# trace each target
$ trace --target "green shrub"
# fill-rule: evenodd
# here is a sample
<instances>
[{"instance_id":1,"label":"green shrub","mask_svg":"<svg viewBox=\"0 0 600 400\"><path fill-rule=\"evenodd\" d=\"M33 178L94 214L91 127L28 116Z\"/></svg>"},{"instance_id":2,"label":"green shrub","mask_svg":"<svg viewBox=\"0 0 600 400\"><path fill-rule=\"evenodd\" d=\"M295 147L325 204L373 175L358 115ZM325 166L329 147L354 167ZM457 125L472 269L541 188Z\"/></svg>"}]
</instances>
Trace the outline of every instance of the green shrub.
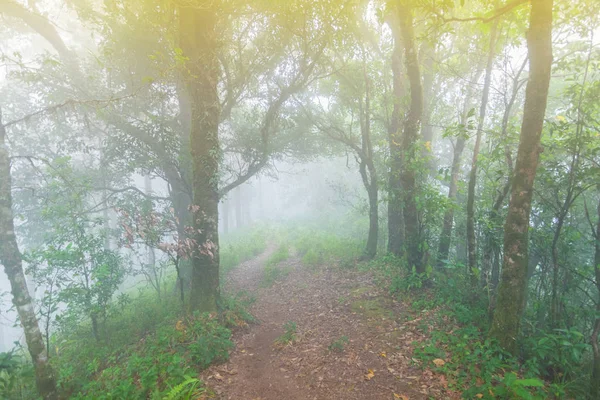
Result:
<instances>
[{"instance_id":1,"label":"green shrub","mask_svg":"<svg viewBox=\"0 0 600 400\"><path fill-rule=\"evenodd\" d=\"M346 336L341 336L341 337L331 342L328 346L328 350L332 352L336 352L340 353L344 351L345 346L349 341L348 337Z\"/></svg>"},{"instance_id":2,"label":"green shrub","mask_svg":"<svg viewBox=\"0 0 600 400\"><path fill-rule=\"evenodd\" d=\"M275 341L276 345L281 346L285 346L289 344L293 344L296 341L297 325L294 321L289 321L284 324L283 329L284 327L284 333L278 337Z\"/></svg>"},{"instance_id":3,"label":"green shrub","mask_svg":"<svg viewBox=\"0 0 600 400\"><path fill-rule=\"evenodd\" d=\"M315 250L313 249L309 249L304 255L301 260L304 266L305 265L314 268L323 263L323 256Z\"/></svg>"},{"instance_id":4,"label":"green shrub","mask_svg":"<svg viewBox=\"0 0 600 400\"><path fill-rule=\"evenodd\" d=\"M174 387L163 397L163 400L190 400L196 398L204 392L204 389L201 387L202 383L199 379L191 377L186 377L187 378L185 381Z\"/></svg>"},{"instance_id":5,"label":"green shrub","mask_svg":"<svg viewBox=\"0 0 600 400\"><path fill-rule=\"evenodd\" d=\"M231 335L231 331L220 324L216 318L205 313L203 314L196 314L193 318L188 320L189 330L183 329L179 329L180 337L187 345L187 350L193 363L203 369L208 367L212 363L216 361L224 361L228 359L230 349L233 348L233 344L229 339Z\"/></svg>"},{"instance_id":6,"label":"green shrub","mask_svg":"<svg viewBox=\"0 0 600 400\"><path fill-rule=\"evenodd\" d=\"M224 293L221 297L221 306L222 312L221 316L223 324L227 327L232 328L237 328L244 327L248 324L256 321L255 317L248 311L248 308L256 299L245 292L240 292L233 296Z\"/></svg>"},{"instance_id":7,"label":"green shrub","mask_svg":"<svg viewBox=\"0 0 600 400\"><path fill-rule=\"evenodd\" d=\"M28 360L30 359L24 348L19 346L9 352L0 353L0 398L5 399L32 399L37 398L37 393L35 385L35 378L32 363Z\"/></svg>"}]
</instances>

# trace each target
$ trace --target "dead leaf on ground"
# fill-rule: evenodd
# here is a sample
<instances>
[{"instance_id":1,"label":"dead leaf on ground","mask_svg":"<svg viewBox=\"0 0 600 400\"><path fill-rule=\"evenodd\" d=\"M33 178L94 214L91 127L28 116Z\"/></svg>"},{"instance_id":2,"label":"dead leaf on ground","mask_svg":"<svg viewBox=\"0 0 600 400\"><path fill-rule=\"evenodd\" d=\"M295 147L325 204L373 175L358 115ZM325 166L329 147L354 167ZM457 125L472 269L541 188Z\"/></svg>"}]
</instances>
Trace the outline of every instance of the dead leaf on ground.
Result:
<instances>
[{"instance_id":1,"label":"dead leaf on ground","mask_svg":"<svg viewBox=\"0 0 600 400\"><path fill-rule=\"evenodd\" d=\"M375 375L373 370L371 369L369 369L367 374L365 374L365 379L367 380L371 380Z\"/></svg>"},{"instance_id":2,"label":"dead leaf on ground","mask_svg":"<svg viewBox=\"0 0 600 400\"><path fill-rule=\"evenodd\" d=\"M444 360L437 358L439 359L434 359L433 362L436 366L440 367L444 365L445 365L446 362Z\"/></svg>"},{"instance_id":3,"label":"dead leaf on ground","mask_svg":"<svg viewBox=\"0 0 600 400\"><path fill-rule=\"evenodd\" d=\"M445 388L448 388L448 383L446 378L445 375L441 375L439 380L440 380L441 385Z\"/></svg>"},{"instance_id":4,"label":"dead leaf on ground","mask_svg":"<svg viewBox=\"0 0 600 400\"><path fill-rule=\"evenodd\" d=\"M408 396L401 394L399 394L393 393L395 399L405 400L409 400Z\"/></svg>"}]
</instances>

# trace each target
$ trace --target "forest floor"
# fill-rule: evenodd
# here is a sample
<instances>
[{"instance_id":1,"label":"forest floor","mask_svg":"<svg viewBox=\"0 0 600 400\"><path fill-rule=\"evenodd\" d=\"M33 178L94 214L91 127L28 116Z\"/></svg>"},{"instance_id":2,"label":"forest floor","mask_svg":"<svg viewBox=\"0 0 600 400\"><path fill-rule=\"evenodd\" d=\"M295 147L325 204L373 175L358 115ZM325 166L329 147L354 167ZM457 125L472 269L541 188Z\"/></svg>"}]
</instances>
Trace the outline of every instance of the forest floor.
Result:
<instances>
[{"instance_id":1,"label":"forest floor","mask_svg":"<svg viewBox=\"0 0 600 400\"><path fill-rule=\"evenodd\" d=\"M448 391L445 377L434 373L429 369L416 366L412 359L413 344L425 339L418 326L422 316L410 314L405 305L392 299L389 294L377 286L368 273L324 266L314 269L303 266L298 257L292 256L278 267L288 273L269 287L264 287L263 276L265 262L274 249L270 246L264 254L241 265L228 276L225 288L229 292L245 291L256 298L250 309L257 322L235 332L233 338L235 346L227 363L213 366L201 375L217 399L266 400L325 399L456 399L458 394ZM288 334L286 339L284 325L289 322Z\"/></svg>"}]
</instances>

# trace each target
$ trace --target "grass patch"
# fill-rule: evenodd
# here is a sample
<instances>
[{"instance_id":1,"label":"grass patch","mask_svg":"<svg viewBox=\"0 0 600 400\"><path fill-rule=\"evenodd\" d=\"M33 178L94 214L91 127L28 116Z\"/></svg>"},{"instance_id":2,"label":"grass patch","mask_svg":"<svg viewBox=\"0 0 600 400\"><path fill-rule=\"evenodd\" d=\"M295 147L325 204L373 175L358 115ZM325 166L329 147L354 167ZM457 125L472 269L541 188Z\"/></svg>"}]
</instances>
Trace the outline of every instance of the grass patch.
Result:
<instances>
[{"instance_id":1,"label":"grass patch","mask_svg":"<svg viewBox=\"0 0 600 400\"><path fill-rule=\"evenodd\" d=\"M306 266L312 269L315 269L321 266L334 266L344 268L354 268L358 259L362 253L362 247L361 242L353 239L340 237L333 234L315 230L305 229L300 229L290 234L293 244L301 258L301 262Z\"/></svg>"},{"instance_id":2,"label":"grass patch","mask_svg":"<svg viewBox=\"0 0 600 400\"><path fill-rule=\"evenodd\" d=\"M245 232L243 235L239 233L233 236L226 236L222 241L220 249L220 269L221 275L225 275L240 264L253 258L259 255L265 251L267 244L267 237L268 235L267 228L261 227Z\"/></svg>"},{"instance_id":3,"label":"grass patch","mask_svg":"<svg viewBox=\"0 0 600 400\"><path fill-rule=\"evenodd\" d=\"M266 287L270 287L278 280L285 278L289 272L289 268L278 265L289 258L289 248L287 244L281 244L273 254L266 261L261 282L261 286Z\"/></svg>"},{"instance_id":4,"label":"grass patch","mask_svg":"<svg viewBox=\"0 0 600 400\"><path fill-rule=\"evenodd\" d=\"M376 299L360 300L356 300L351 303L351 308L352 312L363 315L365 317L371 319L386 319L393 318L394 312L386 306L386 299L382 298L374 298Z\"/></svg>"},{"instance_id":5,"label":"grass patch","mask_svg":"<svg viewBox=\"0 0 600 400\"><path fill-rule=\"evenodd\" d=\"M275 341L276 346L283 347L292 344L296 341L297 337L297 325L294 321L289 321L284 324L283 329L284 327L284 333L278 337Z\"/></svg>"},{"instance_id":6,"label":"grass patch","mask_svg":"<svg viewBox=\"0 0 600 400\"><path fill-rule=\"evenodd\" d=\"M345 349L345 345L349 342L349 340L347 336L341 336L341 337L337 339L332 341L328 346L328 350L332 352L342 353Z\"/></svg>"}]
</instances>

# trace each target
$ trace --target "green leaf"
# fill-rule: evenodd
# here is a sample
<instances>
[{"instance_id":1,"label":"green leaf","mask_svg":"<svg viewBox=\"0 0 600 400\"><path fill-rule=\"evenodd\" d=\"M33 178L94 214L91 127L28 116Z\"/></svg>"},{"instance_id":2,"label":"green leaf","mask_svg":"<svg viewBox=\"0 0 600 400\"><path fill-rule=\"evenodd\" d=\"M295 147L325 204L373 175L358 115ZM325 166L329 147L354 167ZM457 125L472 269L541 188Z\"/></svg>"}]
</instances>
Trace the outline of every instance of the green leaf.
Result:
<instances>
[{"instance_id":1,"label":"green leaf","mask_svg":"<svg viewBox=\"0 0 600 400\"><path fill-rule=\"evenodd\" d=\"M528 379L523 379L517 380L513 383L516 385L527 387L543 387L545 383L538 379L534 378L530 378Z\"/></svg>"}]
</instances>

